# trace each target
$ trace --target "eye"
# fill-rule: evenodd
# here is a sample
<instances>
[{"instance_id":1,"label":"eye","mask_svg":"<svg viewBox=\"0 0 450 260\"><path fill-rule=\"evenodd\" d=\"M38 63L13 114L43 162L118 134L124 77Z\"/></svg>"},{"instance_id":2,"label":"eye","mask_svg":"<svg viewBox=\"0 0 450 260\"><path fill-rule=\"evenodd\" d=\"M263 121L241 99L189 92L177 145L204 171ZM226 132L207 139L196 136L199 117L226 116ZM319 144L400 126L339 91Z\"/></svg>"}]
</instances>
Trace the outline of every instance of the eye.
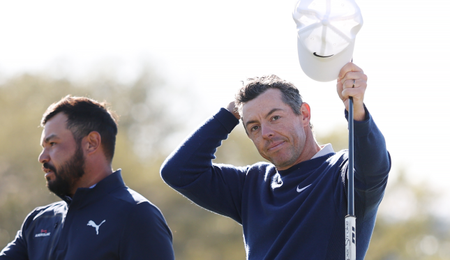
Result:
<instances>
[{"instance_id":1,"label":"eye","mask_svg":"<svg viewBox=\"0 0 450 260\"><path fill-rule=\"evenodd\" d=\"M281 118L280 116L276 115L277 116L273 116L271 120L271 121L275 121Z\"/></svg>"},{"instance_id":2,"label":"eye","mask_svg":"<svg viewBox=\"0 0 450 260\"><path fill-rule=\"evenodd\" d=\"M259 126L255 125L250 128L250 132L254 132L259 129Z\"/></svg>"},{"instance_id":3,"label":"eye","mask_svg":"<svg viewBox=\"0 0 450 260\"><path fill-rule=\"evenodd\" d=\"M56 145L56 142L50 142L49 145L52 146Z\"/></svg>"}]
</instances>

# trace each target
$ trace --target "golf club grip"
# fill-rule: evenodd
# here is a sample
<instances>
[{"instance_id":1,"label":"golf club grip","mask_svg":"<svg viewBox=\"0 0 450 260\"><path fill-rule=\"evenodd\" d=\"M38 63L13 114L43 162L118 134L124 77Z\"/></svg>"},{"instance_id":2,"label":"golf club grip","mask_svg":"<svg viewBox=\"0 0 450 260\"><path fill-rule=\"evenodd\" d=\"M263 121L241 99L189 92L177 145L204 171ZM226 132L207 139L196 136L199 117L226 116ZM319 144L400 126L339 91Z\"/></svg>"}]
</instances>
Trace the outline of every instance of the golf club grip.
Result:
<instances>
[{"instance_id":1,"label":"golf club grip","mask_svg":"<svg viewBox=\"0 0 450 260\"><path fill-rule=\"evenodd\" d=\"M356 217L354 216L347 215L345 218L345 260L356 260Z\"/></svg>"}]
</instances>

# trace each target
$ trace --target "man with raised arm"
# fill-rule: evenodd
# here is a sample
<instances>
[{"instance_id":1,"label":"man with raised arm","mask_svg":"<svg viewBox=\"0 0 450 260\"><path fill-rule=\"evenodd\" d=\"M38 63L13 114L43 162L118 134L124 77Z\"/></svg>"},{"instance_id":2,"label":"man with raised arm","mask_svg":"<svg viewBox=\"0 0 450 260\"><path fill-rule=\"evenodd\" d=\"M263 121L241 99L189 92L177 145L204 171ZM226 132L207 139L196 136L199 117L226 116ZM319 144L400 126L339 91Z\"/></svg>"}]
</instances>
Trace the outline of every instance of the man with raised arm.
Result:
<instances>
[{"instance_id":1,"label":"man with raised arm","mask_svg":"<svg viewBox=\"0 0 450 260\"><path fill-rule=\"evenodd\" d=\"M308 259L315 260L344 259L345 239L344 226L347 204L347 192L348 150L335 152L330 144L323 146L319 145L314 138L310 123L311 119L310 106L303 101L296 86L273 75L248 79L236 96L236 100L209 119L167 158L161 169L161 176L167 184L200 206L233 219L242 225L247 258L251 260L272 259ZM367 84L367 77L359 67L349 62L341 69L337 83L337 93L347 109L349 96L353 97L354 103L355 165L355 206L357 221L357 259L364 259L374 227L377 210L383 196L391 165L384 138L363 102ZM215 151L239 122L241 120L248 136L253 142L261 156L269 161L243 167L212 163Z\"/></svg>"}]
</instances>

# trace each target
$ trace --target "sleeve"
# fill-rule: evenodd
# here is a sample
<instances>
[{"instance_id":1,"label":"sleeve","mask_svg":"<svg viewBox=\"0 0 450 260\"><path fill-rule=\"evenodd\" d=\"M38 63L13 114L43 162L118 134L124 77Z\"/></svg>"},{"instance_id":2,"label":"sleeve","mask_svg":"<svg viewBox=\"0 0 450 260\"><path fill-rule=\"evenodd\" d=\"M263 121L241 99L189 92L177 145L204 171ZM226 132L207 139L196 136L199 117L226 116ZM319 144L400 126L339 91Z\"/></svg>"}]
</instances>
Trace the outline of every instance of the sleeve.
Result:
<instances>
[{"instance_id":1,"label":"sleeve","mask_svg":"<svg viewBox=\"0 0 450 260\"><path fill-rule=\"evenodd\" d=\"M23 224L22 225L21 230L18 231L14 240L7 245L6 246L0 253L0 259L3 260L11 259L18 260L25 260L29 259L28 255L27 246L26 240L24 235L23 235L26 229L30 224L34 216L34 215L32 211L26 218Z\"/></svg>"},{"instance_id":2,"label":"sleeve","mask_svg":"<svg viewBox=\"0 0 450 260\"><path fill-rule=\"evenodd\" d=\"M227 216L241 223L241 206L242 188L245 180L246 170L244 167L240 168L229 165L213 164L214 154L223 140L227 139L228 135L239 122L230 112L222 108L216 115L211 118L196 131L169 156L163 164L161 168L161 176L166 183L173 188L200 206L219 214Z\"/></svg>"},{"instance_id":3,"label":"sleeve","mask_svg":"<svg viewBox=\"0 0 450 260\"><path fill-rule=\"evenodd\" d=\"M18 231L16 236L14 240L7 245L0 253L0 259L4 260L9 259L28 259L27 252L25 245L25 243L21 231Z\"/></svg>"},{"instance_id":4,"label":"sleeve","mask_svg":"<svg viewBox=\"0 0 450 260\"><path fill-rule=\"evenodd\" d=\"M358 218L376 214L377 209L384 195L384 191L386 187L388 178L388 174L391 168L391 159L386 147L385 139L366 107L366 119L363 121L355 121L354 126L354 145L355 175L355 198L356 208Z\"/></svg>"},{"instance_id":5,"label":"sleeve","mask_svg":"<svg viewBox=\"0 0 450 260\"><path fill-rule=\"evenodd\" d=\"M166 260L175 260L172 242L172 234L162 214L158 208L149 202L145 201L138 204L129 211L127 224L124 229L120 244L120 259L126 260L143 259Z\"/></svg>"}]
</instances>

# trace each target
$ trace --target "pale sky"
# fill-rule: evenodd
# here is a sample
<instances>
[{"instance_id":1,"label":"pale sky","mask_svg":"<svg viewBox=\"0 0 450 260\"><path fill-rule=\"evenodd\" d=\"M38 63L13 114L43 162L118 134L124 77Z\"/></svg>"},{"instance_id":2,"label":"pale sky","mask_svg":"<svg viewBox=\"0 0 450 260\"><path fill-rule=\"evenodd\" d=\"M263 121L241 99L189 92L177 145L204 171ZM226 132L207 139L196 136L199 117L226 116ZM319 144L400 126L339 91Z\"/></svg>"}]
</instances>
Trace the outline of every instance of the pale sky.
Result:
<instances>
[{"instance_id":1,"label":"pale sky","mask_svg":"<svg viewBox=\"0 0 450 260\"><path fill-rule=\"evenodd\" d=\"M67 75L74 78L85 77L99 70L114 71L122 81L132 80L140 71L143 62L153 62L171 82L188 85L194 91L203 93L205 108L201 117L206 118L231 100L242 79L273 73L294 83L312 108L312 120L317 132L331 131L335 126L344 127L343 106L336 93L335 82L322 83L313 81L303 74L297 59L295 23L292 18L292 12L296 1L266 0L232 0L226 1L194 0L150 1L138 0L80 0L74 1L52 0L0 0L0 79L22 72L50 71L56 75ZM449 1L442 0L413 1L409 0L358 0L364 24L356 39L354 62L363 69L369 78L365 103L384 134L393 159L394 170L402 166L415 183L429 183L435 189L446 193L450 197L450 170L446 167L450 144L448 133L450 105L447 76L450 58Z\"/></svg>"}]
</instances>

